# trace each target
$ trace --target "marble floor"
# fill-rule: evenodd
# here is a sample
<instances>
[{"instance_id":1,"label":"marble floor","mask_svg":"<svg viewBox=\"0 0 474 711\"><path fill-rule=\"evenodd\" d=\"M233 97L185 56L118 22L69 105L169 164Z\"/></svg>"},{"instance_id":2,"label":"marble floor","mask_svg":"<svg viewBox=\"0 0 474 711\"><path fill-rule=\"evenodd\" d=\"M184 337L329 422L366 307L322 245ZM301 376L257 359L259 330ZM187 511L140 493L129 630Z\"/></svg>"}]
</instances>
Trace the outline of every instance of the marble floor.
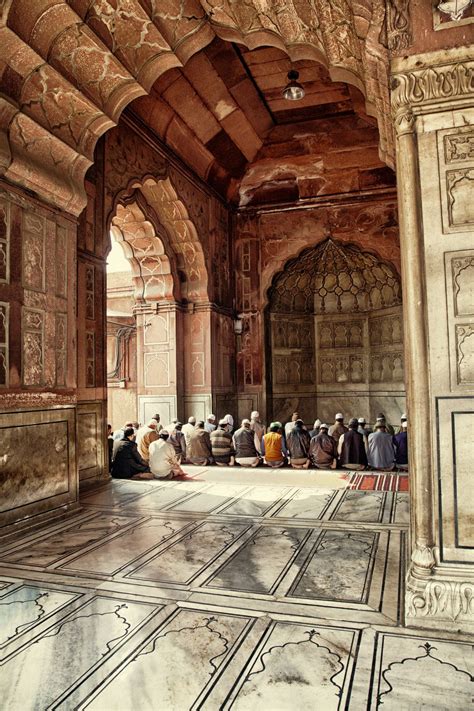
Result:
<instances>
[{"instance_id":1,"label":"marble floor","mask_svg":"<svg viewBox=\"0 0 474 711\"><path fill-rule=\"evenodd\" d=\"M0 546L0 696L4 710L85 709L92 711L205 710L358 710L472 709L473 640L400 628L410 495L395 491L351 491L339 473L189 468L190 479L178 482L114 481L84 495L80 512Z\"/></svg>"}]
</instances>

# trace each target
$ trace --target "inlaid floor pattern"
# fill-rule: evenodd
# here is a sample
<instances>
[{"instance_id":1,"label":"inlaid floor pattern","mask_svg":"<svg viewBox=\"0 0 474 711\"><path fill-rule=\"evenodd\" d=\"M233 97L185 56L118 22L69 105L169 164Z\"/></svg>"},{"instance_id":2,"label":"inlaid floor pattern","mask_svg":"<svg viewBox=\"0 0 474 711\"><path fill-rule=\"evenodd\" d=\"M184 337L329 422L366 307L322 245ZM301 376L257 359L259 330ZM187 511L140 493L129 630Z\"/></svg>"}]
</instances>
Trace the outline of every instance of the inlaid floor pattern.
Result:
<instances>
[{"instance_id":1,"label":"inlaid floor pattern","mask_svg":"<svg viewBox=\"0 0 474 711\"><path fill-rule=\"evenodd\" d=\"M188 709L343 710L472 708L472 643L446 634L432 635L400 628L410 494L400 491L362 491L349 489L338 474L212 470L188 468L192 479L178 482L114 481L84 495L80 512L9 542L0 549L0 696L4 710L83 709L98 711L184 711Z\"/></svg>"}]
</instances>

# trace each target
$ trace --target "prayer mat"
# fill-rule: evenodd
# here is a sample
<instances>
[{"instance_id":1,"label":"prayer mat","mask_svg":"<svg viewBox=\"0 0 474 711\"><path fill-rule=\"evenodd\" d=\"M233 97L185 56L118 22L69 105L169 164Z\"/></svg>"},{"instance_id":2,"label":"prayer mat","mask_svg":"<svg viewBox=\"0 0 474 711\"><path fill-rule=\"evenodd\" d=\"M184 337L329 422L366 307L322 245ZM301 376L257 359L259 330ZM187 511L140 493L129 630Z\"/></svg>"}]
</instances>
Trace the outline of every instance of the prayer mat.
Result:
<instances>
[{"instance_id":1,"label":"prayer mat","mask_svg":"<svg viewBox=\"0 0 474 711\"><path fill-rule=\"evenodd\" d=\"M403 473L391 472L350 472L341 476L348 481L347 488L349 489L367 491L392 491L409 492L408 474L404 472Z\"/></svg>"}]
</instances>

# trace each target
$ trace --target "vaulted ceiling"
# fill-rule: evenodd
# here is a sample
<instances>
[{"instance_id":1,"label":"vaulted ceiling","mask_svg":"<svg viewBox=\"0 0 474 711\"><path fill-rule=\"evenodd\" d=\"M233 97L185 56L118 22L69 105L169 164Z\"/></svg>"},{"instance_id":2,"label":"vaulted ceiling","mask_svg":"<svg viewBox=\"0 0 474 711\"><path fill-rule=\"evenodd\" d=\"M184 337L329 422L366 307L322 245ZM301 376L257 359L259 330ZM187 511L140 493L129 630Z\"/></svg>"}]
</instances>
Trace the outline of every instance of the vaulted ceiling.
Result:
<instances>
[{"instance_id":1,"label":"vaulted ceiling","mask_svg":"<svg viewBox=\"0 0 474 711\"><path fill-rule=\"evenodd\" d=\"M357 88L341 82L332 82L324 66L312 60L291 61L285 52L271 46L253 50L216 38L205 48L190 58L183 67L170 69L157 80L148 96L136 99L129 108L197 173L226 199L239 206L288 201L393 184L393 173L379 160L378 149L379 137L375 120L365 114L365 101ZM285 101L282 94L289 69L298 69L306 96L298 102Z\"/></svg>"}]
</instances>

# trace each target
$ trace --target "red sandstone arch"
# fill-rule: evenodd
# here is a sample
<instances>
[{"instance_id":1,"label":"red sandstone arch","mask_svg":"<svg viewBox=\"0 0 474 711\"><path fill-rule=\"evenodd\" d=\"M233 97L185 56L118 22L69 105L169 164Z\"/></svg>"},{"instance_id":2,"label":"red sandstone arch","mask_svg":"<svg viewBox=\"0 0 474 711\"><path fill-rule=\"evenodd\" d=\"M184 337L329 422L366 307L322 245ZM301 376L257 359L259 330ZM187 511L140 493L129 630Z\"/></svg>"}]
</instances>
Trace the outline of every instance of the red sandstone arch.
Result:
<instances>
[{"instance_id":1,"label":"red sandstone arch","mask_svg":"<svg viewBox=\"0 0 474 711\"><path fill-rule=\"evenodd\" d=\"M204 252L195 226L183 201L179 198L170 178L159 179L147 177L142 181L132 180L126 190L116 196L115 202L116 206L109 219L110 229L114 230L114 235L122 242L127 254L132 261L134 276L138 281L136 296L142 299L150 298L171 299L189 301L208 301L208 276ZM138 196L130 203L132 195ZM144 217L148 211L148 220Z\"/></svg>"},{"instance_id":2,"label":"red sandstone arch","mask_svg":"<svg viewBox=\"0 0 474 711\"><path fill-rule=\"evenodd\" d=\"M166 253L162 239L158 236L152 223L148 220L136 201L125 205L119 204L112 220L111 229L112 235L121 245L126 256L132 267L132 275L135 285L135 299L142 302L149 301L178 299L177 286L173 277L170 260Z\"/></svg>"},{"instance_id":3,"label":"red sandstone arch","mask_svg":"<svg viewBox=\"0 0 474 711\"><path fill-rule=\"evenodd\" d=\"M163 11L157 0L150 0L145 7L137 0L129 0L125 9L121 3L49 0L17 0L3 5L0 32L3 64L0 79L4 95L0 100L0 131L4 132L0 146L0 168L8 179L36 192L49 202L73 214L79 214L85 205L84 175L92 160L94 146L101 135L116 123L123 109L135 98L148 93L155 80L169 68L182 65L217 36L225 40L240 42L251 48L267 45L284 49L292 59L314 59L325 64L333 80L348 82L361 89L366 98L368 113L377 113L381 138L380 149L382 157L393 164L393 147L388 95L388 54L374 37L384 18L381 0L358 2L354 11L349 0L334 8L331 3L317 2L305 12L296 6L288 9L269 3L264 13L257 3L242 3L238 0L223 0L218 6L206 0L171 1Z\"/></svg>"}]
</instances>

